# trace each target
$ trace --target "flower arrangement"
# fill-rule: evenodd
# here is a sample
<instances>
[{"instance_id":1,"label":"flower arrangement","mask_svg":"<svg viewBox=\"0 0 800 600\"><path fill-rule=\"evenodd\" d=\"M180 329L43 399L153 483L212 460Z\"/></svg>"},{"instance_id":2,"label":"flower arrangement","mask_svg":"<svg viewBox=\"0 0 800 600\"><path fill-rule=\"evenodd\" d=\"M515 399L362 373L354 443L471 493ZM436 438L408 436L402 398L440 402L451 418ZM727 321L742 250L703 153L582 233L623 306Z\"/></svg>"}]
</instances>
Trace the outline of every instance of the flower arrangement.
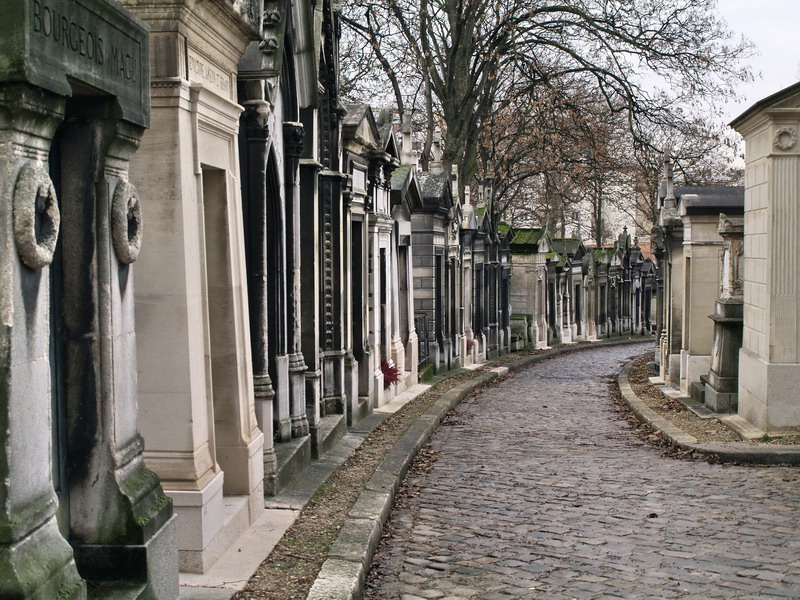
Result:
<instances>
[{"instance_id":1,"label":"flower arrangement","mask_svg":"<svg viewBox=\"0 0 800 600\"><path fill-rule=\"evenodd\" d=\"M384 389L388 389L393 384L399 382L401 378L399 369L394 364L392 360L382 362L380 367L383 374L384 382Z\"/></svg>"}]
</instances>

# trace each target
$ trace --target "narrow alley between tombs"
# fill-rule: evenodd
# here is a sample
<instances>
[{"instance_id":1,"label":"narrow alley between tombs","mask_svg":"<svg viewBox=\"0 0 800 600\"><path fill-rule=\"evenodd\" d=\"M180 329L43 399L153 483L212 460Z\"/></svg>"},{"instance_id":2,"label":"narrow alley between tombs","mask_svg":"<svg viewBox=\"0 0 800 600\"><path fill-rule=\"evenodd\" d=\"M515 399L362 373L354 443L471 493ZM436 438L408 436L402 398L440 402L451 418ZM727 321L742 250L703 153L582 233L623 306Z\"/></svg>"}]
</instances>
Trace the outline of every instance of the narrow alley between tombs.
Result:
<instances>
[{"instance_id":1,"label":"narrow alley between tombs","mask_svg":"<svg viewBox=\"0 0 800 600\"><path fill-rule=\"evenodd\" d=\"M702 461L672 459L641 441L628 427L609 400L605 375L617 373L627 358L646 352L647 345L588 350L542 362L462 402L430 441L423 467L412 469L401 492L367 580L366 597L375 600L557 598L739 598L800 597L800 543L796 536L800 521L797 469L710 464Z\"/></svg>"}]
</instances>

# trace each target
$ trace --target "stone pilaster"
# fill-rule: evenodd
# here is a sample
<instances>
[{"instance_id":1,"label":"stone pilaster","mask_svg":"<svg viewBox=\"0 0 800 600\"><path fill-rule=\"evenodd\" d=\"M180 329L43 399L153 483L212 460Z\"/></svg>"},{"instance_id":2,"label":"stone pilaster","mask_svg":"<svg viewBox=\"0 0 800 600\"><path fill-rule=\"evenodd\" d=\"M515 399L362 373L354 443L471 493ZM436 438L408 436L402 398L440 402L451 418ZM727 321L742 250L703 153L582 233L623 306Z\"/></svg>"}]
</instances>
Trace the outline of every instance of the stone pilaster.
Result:
<instances>
[{"instance_id":1,"label":"stone pilaster","mask_svg":"<svg viewBox=\"0 0 800 600\"><path fill-rule=\"evenodd\" d=\"M0 472L5 473L0 479L0 597L46 600L59 597L77 600L86 598L86 589L74 562L72 549L59 531L56 515L58 500L54 492L51 420L56 418L51 409L51 368L48 355L51 337L49 268L60 229L61 216L48 169L50 142L63 115L64 99L29 86L2 84L0 88L0 109L7 118L0 121L0 324ZM50 233L38 239L34 227L37 221ZM24 208L32 218L25 223L18 219Z\"/></svg>"},{"instance_id":2,"label":"stone pilaster","mask_svg":"<svg viewBox=\"0 0 800 600\"><path fill-rule=\"evenodd\" d=\"M800 404L797 393L800 382L800 348L798 322L800 315L800 265L792 258L797 255L800 214L798 199L800 192L800 147L797 143L797 132L800 127L800 86L794 85L757 104L735 120L732 125L746 140L746 179L744 232L743 343L739 359L738 414L763 431L793 431L800 428Z\"/></svg>"},{"instance_id":3,"label":"stone pilaster","mask_svg":"<svg viewBox=\"0 0 800 600\"><path fill-rule=\"evenodd\" d=\"M300 239L301 233L298 171L300 158L303 152L304 129L302 124L297 122L284 122L283 127L284 161L286 208L287 266L287 329L289 360L289 388L292 419L292 437L302 437L309 434L309 426L306 410L306 378L307 367L302 353L301 308L301 262Z\"/></svg>"}]
</instances>

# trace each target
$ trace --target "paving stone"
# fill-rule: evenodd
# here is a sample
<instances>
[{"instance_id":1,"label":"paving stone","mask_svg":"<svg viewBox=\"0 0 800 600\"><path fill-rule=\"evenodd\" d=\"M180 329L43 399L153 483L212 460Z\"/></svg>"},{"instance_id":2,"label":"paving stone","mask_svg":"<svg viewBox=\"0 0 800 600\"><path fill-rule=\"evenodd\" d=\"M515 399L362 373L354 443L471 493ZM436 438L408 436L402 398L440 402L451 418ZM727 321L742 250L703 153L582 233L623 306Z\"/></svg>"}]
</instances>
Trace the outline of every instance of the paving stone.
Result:
<instances>
[{"instance_id":1,"label":"paving stone","mask_svg":"<svg viewBox=\"0 0 800 600\"><path fill-rule=\"evenodd\" d=\"M625 359L645 350L628 346L593 350L543 362L490 387L458 406L451 420L461 424L441 427L432 437L431 444L440 454L430 470L409 476L410 493L392 516L394 532L386 548L375 598L397 600L404 594L435 600L458 598L486 600L568 598L787 598L800 597L800 496L797 492L797 469L782 467L759 468L715 465L669 458L636 437L607 400L606 374L617 372Z\"/></svg>"}]
</instances>

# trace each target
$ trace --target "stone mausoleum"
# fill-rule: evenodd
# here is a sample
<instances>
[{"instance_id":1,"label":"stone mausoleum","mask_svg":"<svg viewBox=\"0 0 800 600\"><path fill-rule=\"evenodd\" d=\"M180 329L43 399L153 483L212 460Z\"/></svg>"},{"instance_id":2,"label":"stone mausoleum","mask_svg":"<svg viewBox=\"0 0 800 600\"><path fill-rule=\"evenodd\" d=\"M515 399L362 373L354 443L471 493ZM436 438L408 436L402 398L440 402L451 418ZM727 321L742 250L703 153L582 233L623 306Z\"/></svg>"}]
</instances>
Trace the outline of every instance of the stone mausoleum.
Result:
<instances>
[{"instance_id":1,"label":"stone mausoleum","mask_svg":"<svg viewBox=\"0 0 800 600\"><path fill-rule=\"evenodd\" d=\"M0 597L49 600L117 595L162 599L178 596L176 528L171 501L145 463L139 428L137 350L134 323L136 262L143 247L140 191L129 177L129 165L150 122L150 67L147 25L114 2L73 2L65 0L31 0L5 4L0 29L0 266L0 536Z\"/></svg>"}]
</instances>

